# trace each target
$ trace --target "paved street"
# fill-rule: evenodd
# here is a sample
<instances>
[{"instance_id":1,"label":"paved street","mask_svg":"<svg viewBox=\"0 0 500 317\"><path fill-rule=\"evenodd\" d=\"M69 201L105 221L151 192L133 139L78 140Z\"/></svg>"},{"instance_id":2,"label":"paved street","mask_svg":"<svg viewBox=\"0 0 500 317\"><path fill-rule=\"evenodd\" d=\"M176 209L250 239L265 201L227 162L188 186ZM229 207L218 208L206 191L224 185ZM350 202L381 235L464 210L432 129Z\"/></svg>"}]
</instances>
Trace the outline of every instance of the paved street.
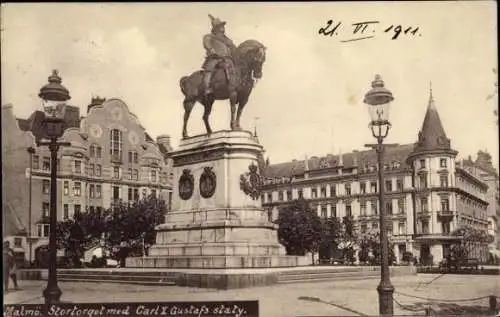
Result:
<instances>
[{"instance_id":1,"label":"paved street","mask_svg":"<svg viewBox=\"0 0 500 317\"><path fill-rule=\"evenodd\" d=\"M252 300L256 299L260 301L260 316L290 316L355 316L363 314L378 315L377 279L364 280L293 284L223 291L180 287L164 287L85 283L61 282L60 286L63 292L62 300L69 302L153 301L181 301ZM406 277L396 277L392 279L397 292L419 297L450 300L469 299L492 295L500 296L500 282L492 276L425 275ZM433 310L455 314L462 313L478 315L488 307L488 299L453 303L442 301L431 302L417 298L396 294L394 299L408 309L403 309L395 303L395 314L423 314L422 308L431 306ZM5 296L5 303L42 303L41 292L45 286L45 281L21 281L22 290L10 292ZM332 304L299 300L298 297L315 297Z\"/></svg>"}]
</instances>

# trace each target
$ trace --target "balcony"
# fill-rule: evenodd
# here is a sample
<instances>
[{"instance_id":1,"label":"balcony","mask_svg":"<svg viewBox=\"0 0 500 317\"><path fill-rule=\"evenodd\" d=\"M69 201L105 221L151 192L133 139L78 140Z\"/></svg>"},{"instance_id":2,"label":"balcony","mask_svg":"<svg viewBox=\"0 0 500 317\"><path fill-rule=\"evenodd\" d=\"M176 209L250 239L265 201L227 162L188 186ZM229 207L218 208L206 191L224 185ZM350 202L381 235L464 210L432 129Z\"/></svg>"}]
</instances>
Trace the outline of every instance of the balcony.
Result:
<instances>
[{"instance_id":1,"label":"balcony","mask_svg":"<svg viewBox=\"0 0 500 317\"><path fill-rule=\"evenodd\" d=\"M123 161L121 153L115 153L113 154L112 154L110 158L112 163L123 164Z\"/></svg>"},{"instance_id":2,"label":"balcony","mask_svg":"<svg viewBox=\"0 0 500 317\"><path fill-rule=\"evenodd\" d=\"M443 221L450 221L452 220L454 216L454 212L449 210L445 210L443 211L439 211L437 217L438 215L438 220Z\"/></svg>"},{"instance_id":3,"label":"balcony","mask_svg":"<svg viewBox=\"0 0 500 317\"><path fill-rule=\"evenodd\" d=\"M424 210L422 211L418 211L417 213L417 217L420 218L430 218L431 215L429 211L428 210Z\"/></svg>"}]
</instances>

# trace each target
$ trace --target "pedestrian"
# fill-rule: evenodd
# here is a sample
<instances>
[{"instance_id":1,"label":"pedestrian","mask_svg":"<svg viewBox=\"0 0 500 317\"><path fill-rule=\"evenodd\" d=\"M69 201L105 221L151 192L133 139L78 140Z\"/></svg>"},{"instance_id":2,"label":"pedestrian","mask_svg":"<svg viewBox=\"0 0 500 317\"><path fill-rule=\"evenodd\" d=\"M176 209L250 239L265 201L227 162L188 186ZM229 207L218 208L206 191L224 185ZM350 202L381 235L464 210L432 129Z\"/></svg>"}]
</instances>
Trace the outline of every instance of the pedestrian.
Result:
<instances>
[{"instance_id":1,"label":"pedestrian","mask_svg":"<svg viewBox=\"0 0 500 317\"><path fill-rule=\"evenodd\" d=\"M5 264L4 266L4 287L7 292L8 290L9 278L12 279L14 285L14 289L18 289L17 278L17 267L15 259L15 254L14 250L10 248L10 243L9 241L5 241L3 250L4 258L7 265L7 269L5 269Z\"/></svg>"},{"instance_id":2,"label":"pedestrian","mask_svg":"<svg viewBox=\"0 0 500 317\"><path fill-rule=\"evenodd\" d=\"M9 241L4 241L3 246L3 276L4 288L4 292L8 291L9 280L11 263L10 255L9 251L10 245Z\"/></svg>"}]
</instances>

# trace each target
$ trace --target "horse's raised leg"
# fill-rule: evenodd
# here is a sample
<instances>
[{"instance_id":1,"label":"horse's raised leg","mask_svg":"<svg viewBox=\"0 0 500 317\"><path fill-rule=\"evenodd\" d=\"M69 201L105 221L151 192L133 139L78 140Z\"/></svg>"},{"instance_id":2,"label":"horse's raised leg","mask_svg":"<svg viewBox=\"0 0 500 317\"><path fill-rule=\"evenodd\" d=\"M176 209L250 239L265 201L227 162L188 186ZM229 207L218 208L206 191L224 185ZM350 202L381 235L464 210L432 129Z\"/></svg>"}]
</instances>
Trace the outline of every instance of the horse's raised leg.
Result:
<instances>
[{"instance_id":1,"label":"horse's raised leg","mask_svg":"<svg viewBox=\"0 0 500 317\"><path fill-rule=\"evenodd\" d=\"M212 97L208 97L205 102L204 105L205 109L204 110L203 119L206 129L208 135L210 135L212 132L209 122L209 117L211 113L213 104L214 102L214 98Z\"/></svg>"},{"instance_id":2,"label":"horse's raised leg","mask_svg":"<svg viewBox=\"0 0 500 317\"><path fill-rule=\"evenodd\" d=\"M183 102L185 113L184 113L183 132L183 138L187 138L188 137L187 130L187 123L190 116L190 114L193 108L196 101L195 100L191 100L186 98Z\"/></svg>"},{"instance_id":3,"label":"horse's raised leg","mask_svg":"<svg viewBox=\"0 0 500 317\"><path fill-rule=\"evenodd\" d=\"M239 100L237 112L236 119L236 127L237 129L241 129L240 123L240 119L243 109L247 103L248 101L248 96L245 97L239 96Z\"/></svg>"},{"instance_id":4,"label":"horse's raised leg","mask_svg":"<svg viewBox=\"0 0 500 317\"><path fill-rule=\"evenodd\" d=\"M237 93L235 90L231 90L229 96L231 112L231 122L230 124L231 130L235 130L237 129L236 120L236 111L237 97Z\"/></svg>"}]
</instances>

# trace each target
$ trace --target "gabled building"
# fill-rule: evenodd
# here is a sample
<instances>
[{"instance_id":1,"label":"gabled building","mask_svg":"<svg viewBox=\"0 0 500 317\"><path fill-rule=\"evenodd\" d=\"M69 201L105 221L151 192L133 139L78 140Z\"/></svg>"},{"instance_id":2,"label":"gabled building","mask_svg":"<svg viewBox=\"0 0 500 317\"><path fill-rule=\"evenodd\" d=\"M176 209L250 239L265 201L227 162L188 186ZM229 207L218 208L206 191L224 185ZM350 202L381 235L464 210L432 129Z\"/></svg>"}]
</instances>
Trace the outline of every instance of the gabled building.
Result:
<instances>
[{"instance_id":1,"label":"gabled building","mask_svg":"<svg viewBox=\"0 0 500 317\"><path fill-rule=\"evenodd\" d=\"M169 204L171 199L171 161L168 156L171 150L170 137L165 135L152 139L136 117L122 100L116 99L92 98L85 117L80 115L79 108L62 102L55 105L64 115L65 126L61 141L70 142L71 146L61 147L58 153L57 205L58 221L73 217L77 213L103 210L120 201L132 202L150 195L154 195L163 199ZM45 138L41 122L45 114L41 111L36 111L27 119L16 118L13 112L13 106L2 106L2 129L3 215L4 219L10 219L8 223L4 222L4 239L21 238L29 232L32 234L26 238L33 242L31 258L35 257L36 248L48 243L49 227L50 185L50 152L46 146L36 147L35 140ZM43 89L55 82L62 83L56 71L49 79L49 83ZM29 258L28 248L24 244L25 258ZM35 149L29 154L28 148Z\"/></svg>"},{"instance_id":2,"label":"gabled building","mask_svg":"<svg viewBox=\"0 0 500 317\"><path fill-rule=\"evenodd\" d=\"M299 197L307 199L317 211L318 215L322 218L352 216L356 221L358 230L362 232L379 228L379 213L384 212L389 215L388 230L397 260L401 260L403 255L407 250L425 263L441 261L448 253L450 244L457 239L450 234L461 225L470 224L487 231L487 208L486 193L489 186L481 180L455 164L457 152L451 148L451 141L446 135L431 92L423 124L418 136L418 142L386 148L384 161L385 179L384 184L379 184L377 176L377 153L373 150L355 151L334 155L330 154L323 157L313 157L302 160L270 165L264 168L265 182L261 199L264 207L276 217L276 211ZM384 185L386 196L384 210L380 211L378 205L378 189ZM478 249L475 256L485 260L487 256L487 249Z\"/></svg>"}]
</instances>

